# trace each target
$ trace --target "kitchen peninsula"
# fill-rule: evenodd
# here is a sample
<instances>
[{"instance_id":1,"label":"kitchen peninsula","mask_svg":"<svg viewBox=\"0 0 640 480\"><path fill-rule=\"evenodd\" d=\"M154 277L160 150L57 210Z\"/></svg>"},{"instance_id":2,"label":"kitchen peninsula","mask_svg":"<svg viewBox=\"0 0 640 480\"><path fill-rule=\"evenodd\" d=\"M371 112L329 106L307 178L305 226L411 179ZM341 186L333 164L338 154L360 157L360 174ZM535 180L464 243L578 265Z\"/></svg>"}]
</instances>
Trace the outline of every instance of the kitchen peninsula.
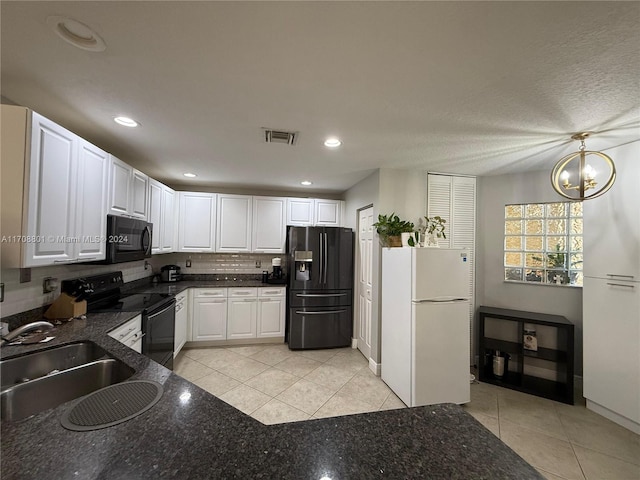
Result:
<instances>
[{"instance_id":1,"label":"kitchen peninsula","mask_svg":"<svg viewBox=\"0 0 640 480\"><path fill-rule=\"evenodd\" d=\"M136 313L100 313L87 315L86 320L76 319L55 329L56 338L47 347L82 340L93 341L137 371L130 380L152 380L164 385L164 395L154 407L129 421L104 429L85 432L71 432L60 426L60 418L72 403L67 403L20 421L2 423L2 477L14 479L71 478L94 479L150 479L165 478L188 479L235 478L295 479L396 478L542 478L538 472L458 406L449 404L346 416L267 426L262 424L154 362L109 337L107 332L129 320ZM0 354L4 358L41 349L41 345L3 347Z\"/></svg>"}]
</instances>

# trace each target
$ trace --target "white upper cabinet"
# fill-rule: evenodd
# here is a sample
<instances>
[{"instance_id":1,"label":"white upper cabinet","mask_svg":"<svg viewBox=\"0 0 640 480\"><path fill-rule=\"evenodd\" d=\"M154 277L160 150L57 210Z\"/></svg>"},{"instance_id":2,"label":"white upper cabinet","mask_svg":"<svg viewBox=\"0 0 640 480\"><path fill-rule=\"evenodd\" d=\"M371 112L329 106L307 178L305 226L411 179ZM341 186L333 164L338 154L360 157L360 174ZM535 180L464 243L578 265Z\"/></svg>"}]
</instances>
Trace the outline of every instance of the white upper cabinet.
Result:
<instances>
[{"instance_id":1,"label":"white upper cabinet","mask_svg":"<svg viewBox=\"0 0 640 480\"><path fill-rule=\"evenodd\" d=\"M216 252L251 252L252 196L241 195L218 194L218 198L217 213L218 211L216 238Z\"/></svg>"},{"instance_id":2,"label":"white upper cabinet","mask_svg":"<svg viewBox=\"0 0 640 480\"><path fill-rule=\"evenodd\" d=\"M287 225L296 226L342 226L342 211L344 202L338 200L322 199L300 198L287 198Z\"/></svg>"},{"instance_id":3,"label":"white upper cabinet","mask_svg":"<svg viewBox=\"0 0 640 480\"><path fill-rule=\"evenodd\" d=\"M109 202L109 213L114 215L127 216L136 218L147 219L148 213L148 186L149 180L148 176L115 157L111 154L111 178Z\"/></svg>"},{"instance_id":4,"label":"white upper cabinet","mask_svg":"<svg viewBox=\"0 0 640 480\"><path fill-rule=\"evenodd\" d=\"M104 259L105 251L103 239L105 234L108 178L108 154L55 123L23 107L2 105L2 235L26 236L29 241L12 244L4 244L2 249L3 267L32 267ZM27 203L22 205L23 197Z\"/></svg>"},{"instance_id":5,"label":"white upper cabinet","mask_svg":"<svg viewBox=\"0 0 640 480\"><path fill-rule=\"evenodd\" d=\"M76 229L79 239L75 245L76 249L75 256L79 261L86 261L103 260L106 256L106 214L108 206L109 188L109 167L110 163L109 154L80 138L78 153L78 177L76 223Z\"/></svg>"},{"instance_id":6,"label":"white upper cabinet","mask_svg":"<svg viewBox=\"0 0 640 480\"><path fill-rule=\"evenodd\" d=\"M638 180L640 176L640 164L638 160L640 146L637 141L605 152L615 160L617 173L616 180L610 191L600 197L583 202L584 240L584 276L611 278L617 280L640 281L640 213L635 196Z\"/></svg>"},{"instance_id":7,"label":"white upper cabinet","mask_svg":"<svg viewBox=\"0 0 640 480\"><path fill-rule=\"evenodd\" d=\"M75 217L76 209L78 154L78 137L74 134L38 114L32 113L31 154L29 173L27 228L26 235L43 241L25 242L24 266L31 267L61 263L67 263L74 260L74 245L69 239L75 236Z\"/></svg>"},{"instance_id":8,"label":"white upper cabinet","mask_svg":"<svg viewBox=\"0 0 640 480\"><path fill-rule=\"evenodd\" d=\"M176 192L158 181L150 178L149 181L149 205L148 209L149 215L149 221L153 224L152 247L152 254L173 252L175 249L176 227L175 216L176 218Z\"/></svg>"},{"instance_id":9,"label":"white upper cabinet","mask_svg":"<svg viewBox=\"0 0 640 480\"><path fill-rule=\"evenodd\" d=\"M296 226L314 226L314 200L306 198L287 198L287 225Z\"/></svg>"},{"instance_id":10,"label":"white upper cabinet","mask_svg":"<svg viewBox=\"0 0 640 480\"><path fill-rule=\"evenodd\" d=\"M160 251L163 253L168 253L176 250L177 226L176 217L177 219L177 192L163 184L162 201L162 216L160 242Z\"/></svg>"},{"instance_id":11,"label":"white upper cabinet","mask_svg":"<svg viewBox=\"0 0 640 480\"><path fill-rule=\"evenodd\" d=\"M161 243L162 222L163 218L162 214L163 200L163 184L153 179L149 179L149 213L148 220L152 225L152 254L160 253L161 251L160 247Z\"/></svg>"},{"instance_id":12,"label":"white upper cabinet","mask_svg":"<svg viewBox=\"0 0 640 480\"><path fill-rule=\"evenodd\" d=\"M185 252L214 252L215 242L216 206L217 194L198 192L179 192L179 217L178 240L178 251Z\"/></svg>"},{"instance_id":13,"label":"white upper cabinet","mask_svg":"<svg viewBox=\"0 0 640 480\"><path fill-rule=\"evenodd\" d=\"M336 227L341 226L341 221L342 213L341 211L343 202L336 200L314 199L314 205L315 213L314 211L315 225L318 226L334 226Z\"/></svg>"},{"instance_id":14,"label":"white upper cabinet","mask_svg":"<svg viewBox=\"0 0 640 480\"><path fill-rule=\"evenodd\" d=\"M252 240L252 251L259 253L285 253L286 228L286 199L277 197L253 197L253 217Z\"/></svg>"}]
</instances>

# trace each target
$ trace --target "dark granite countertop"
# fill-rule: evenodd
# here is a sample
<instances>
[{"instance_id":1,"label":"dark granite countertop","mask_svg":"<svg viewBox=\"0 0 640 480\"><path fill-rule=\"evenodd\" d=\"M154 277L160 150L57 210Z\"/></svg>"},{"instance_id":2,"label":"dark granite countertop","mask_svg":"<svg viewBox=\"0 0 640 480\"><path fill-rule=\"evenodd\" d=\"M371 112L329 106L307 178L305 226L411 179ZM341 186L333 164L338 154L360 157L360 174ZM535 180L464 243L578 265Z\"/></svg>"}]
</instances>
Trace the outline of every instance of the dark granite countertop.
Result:
<instances>
[{"instance_id":1,"label":"dark granite countertop","mask_svg":"<svg viewBox=\"0 0 640 480\"><path fill-rule=\"evenodd\" d=\"M264 425L152 361L107 336L106 332L134 317L135 313L88 314L86 321L77 319L56 328L56 339L45 345L11 346L0 348L2 358L78 340L93 341L137 371L130 380L141 379L154 380L164 386L164 395L154 407L129 421L101 430L82 432L67 431L60 424L60 418L72 403L67 403L23 420L1 423L2 479L27 479L176 479L306 479L433 478L540 479L538 472L457 405L449 404L378 412L268 426ZM183 282L166 286L182 289L198 286Z\"/></svg>"}]
</instances>

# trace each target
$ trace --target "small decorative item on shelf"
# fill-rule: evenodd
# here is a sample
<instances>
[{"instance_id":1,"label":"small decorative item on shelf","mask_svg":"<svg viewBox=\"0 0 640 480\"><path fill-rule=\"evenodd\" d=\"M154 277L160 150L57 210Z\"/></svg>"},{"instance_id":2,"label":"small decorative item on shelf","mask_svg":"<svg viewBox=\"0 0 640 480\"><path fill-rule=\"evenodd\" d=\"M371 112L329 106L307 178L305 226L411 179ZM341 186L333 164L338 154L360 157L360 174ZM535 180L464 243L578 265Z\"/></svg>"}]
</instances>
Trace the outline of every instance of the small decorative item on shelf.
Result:
<instances>
[{"instance_id":1,"label":"small decorative item on shelf","mask_svg":"<svg viewBox=\"0 0 640 480\"><path fill-rule=\"evenodd\" d=\"M525 324L523 328L524 332L523 339L523 347L525 350L537 352L538 348L537 342L536 331L534 326L529 324Z\"/></svg>"},{"instance_id":2,"label":"small decorative item on shelf","mask_svg":"<svg viewBox=\"0 0 640 480\"><path fill-rule=\"evenodd\" d=\"M416 238L419 238L420 246L425 246L424 243L426 239L426 246L433 247L439 247L437 238L442 238L446 239L445 228L446 220L439 216L429 217L424 216L424 220L420 218L416 234Z\"/></svg>"},{"instance_id":3,"label":"small decorative item on shelf","mask_svg":"<svg viewBox=\"0 0 640 480\"><path fill-rule=\"evenodd\" d=\"M401 247L402 245L401 234L407 232L411 233L414 229L414 225L412 222L401 220L394 212L389 215L378 215L378 222L374 223L372 227L375 227L382 245L386 247Z\"/></svg>"}]
</instances>

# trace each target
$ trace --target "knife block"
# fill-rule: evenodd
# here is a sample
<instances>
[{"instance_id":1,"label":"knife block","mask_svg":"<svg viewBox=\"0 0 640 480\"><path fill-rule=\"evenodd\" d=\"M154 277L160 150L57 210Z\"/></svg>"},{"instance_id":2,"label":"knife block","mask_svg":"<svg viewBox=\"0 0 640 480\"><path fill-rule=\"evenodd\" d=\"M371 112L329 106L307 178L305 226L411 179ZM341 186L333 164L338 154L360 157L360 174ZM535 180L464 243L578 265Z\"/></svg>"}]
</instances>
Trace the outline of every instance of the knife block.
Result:
<instances>
[{"instance_id":1,"label":"knife block","mask_svg":"<svg viewBox=\"0 0 640 480\"><path fill-rule=\"evenodd\" d=\"M60 295L47 310L44 314L44 317L48 319L67 319L80 316L87 312L87 304L86 300L76 301L76 298L62 292Z\"/></svg>"}]
</instances>

